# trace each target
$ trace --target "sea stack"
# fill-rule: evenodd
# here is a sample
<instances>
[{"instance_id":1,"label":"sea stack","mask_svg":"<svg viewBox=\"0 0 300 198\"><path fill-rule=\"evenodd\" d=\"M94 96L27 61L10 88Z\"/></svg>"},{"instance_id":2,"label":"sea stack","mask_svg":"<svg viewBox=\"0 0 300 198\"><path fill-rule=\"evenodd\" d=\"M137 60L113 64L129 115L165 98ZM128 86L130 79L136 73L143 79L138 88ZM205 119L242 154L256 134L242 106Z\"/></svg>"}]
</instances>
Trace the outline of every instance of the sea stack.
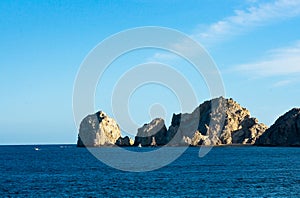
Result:
<instances>
[{"instance_id":1,"label":"sea stack","mask_svg":"<svg viewBox=\"0 0 300 198\"><path fill-rule=\"evenodd\" d=\"M106 115L103 111L98 111L97 113L90 115L86 116L81 122L79 132L77 144L78 147L89 147L108 146L115 145L116 141L121 137L121 132L119 127L115 120Z\"/></svg>"},{"instance_id":2,"label":"sea stack","mask_svg":"<svg viewBox=\"0 0 300 198\"><path fill-rule=\"evenodd\" d=\"M165 145L167 142L166 138L167 128L166 128L164 120L161 118L156 118L149 123L145 124L140 128L138 130L137 134L135 138L134 145L137 146L139 145L144 146L158 146Z\"/></svg>"},{"instance_id":3,"label":"sea stack","mask_svg":"<svg viewBox=\"0 0 300 198\"><path fill-rule=\"evenodd\" d=\"M119 137L116 142L115 144L118 146L122 147L126 147L131 146L135 143L134 142L130 137L126 136L123 138L124 137Z\"/></svg>"},{"instance_id":4,"label":"sea stack","mask_svg":"<svg viewBox=\"0 0 300 198\"><path fill-rule=\"evenodd\" d=\"M168 130L169 140L176 133L179 127L184 129L180 131L182 138L181 142L184 142L193 146L202 145L219 145L242 144L254 144L257 138L264 133L267 128L267 126L259 122L256 118L252 118L248 110L240 105L232 99L227 99L220 97L207 101L206 101L199 106L190 114L174 114L173 116L171 125ZM198 122L198 127L196 131L190 131L188 126L189 126L191 122ZM197 112L200 116L194 116ZM199 120L194 120L195 117L199 118ZM185 126L180 127L180 124Z\"/></svg>"},{"instance_id":5,"label":"sea stack","mask_svg":"<svg viewBox=\"0 0 300 198\"><path fill-rule=\"evenodd\" d=\"M289 111L277 119L273 125L261 136L258 139L255 144L255 145L264 146L300 146L300 108L294 108Z\"/></svg>"}]
</instances>

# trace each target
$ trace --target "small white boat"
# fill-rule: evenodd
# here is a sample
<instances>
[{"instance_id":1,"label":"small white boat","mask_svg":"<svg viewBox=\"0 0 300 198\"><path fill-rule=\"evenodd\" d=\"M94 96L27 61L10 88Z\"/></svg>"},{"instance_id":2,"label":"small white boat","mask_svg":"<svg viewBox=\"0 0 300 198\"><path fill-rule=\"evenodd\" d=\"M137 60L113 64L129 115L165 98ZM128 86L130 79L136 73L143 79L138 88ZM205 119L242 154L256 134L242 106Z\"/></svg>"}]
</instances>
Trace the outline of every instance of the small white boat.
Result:
<instances>
[{"instance_id":1,"label":"small white boat","mask_svg":"<svg viewBox=\"0 0 300 198\"><path fill-rule=\"evenodd\" d=\"M35 147L34 150L38 151L41 150L37 147Z\"/></svg>"},{"instance_id":2,"label":"small white boat","mask_svg":"<svg viewBox=\"0 0 300 198\"><path fill-rule=\"evenodd\" d=\"M138 146L138 147L142 147L141 144L141 142Z\"/></svg>"}]
</instances>

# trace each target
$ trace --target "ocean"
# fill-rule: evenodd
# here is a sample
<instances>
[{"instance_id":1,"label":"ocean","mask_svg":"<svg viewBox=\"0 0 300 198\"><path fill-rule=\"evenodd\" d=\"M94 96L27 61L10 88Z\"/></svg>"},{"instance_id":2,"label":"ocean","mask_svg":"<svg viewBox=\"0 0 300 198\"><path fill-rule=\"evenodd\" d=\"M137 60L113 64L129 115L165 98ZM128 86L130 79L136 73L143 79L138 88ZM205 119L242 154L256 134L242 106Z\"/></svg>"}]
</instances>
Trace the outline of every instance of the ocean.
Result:
<instances>
[{"instance_id":1,"label":"ocean","mask_svg":"<svg viewBox=\"0 0 300 198\"><path fill-rule=\"evenodd\" d=\"M167 166L150 172L126 172L114 169L99 161L86 148L78 148L74 145L42 145L34 146L0 146L0 197L7 197L300 197L300 148L240 146L215 147L203 158L198 157L199 147L189 147L183 155ZM138 152L142 150L147 152L156 148L127 148L130 150ZM34 150L35 146L39 148L39 150Z\"/></svg>"}]
</instances>

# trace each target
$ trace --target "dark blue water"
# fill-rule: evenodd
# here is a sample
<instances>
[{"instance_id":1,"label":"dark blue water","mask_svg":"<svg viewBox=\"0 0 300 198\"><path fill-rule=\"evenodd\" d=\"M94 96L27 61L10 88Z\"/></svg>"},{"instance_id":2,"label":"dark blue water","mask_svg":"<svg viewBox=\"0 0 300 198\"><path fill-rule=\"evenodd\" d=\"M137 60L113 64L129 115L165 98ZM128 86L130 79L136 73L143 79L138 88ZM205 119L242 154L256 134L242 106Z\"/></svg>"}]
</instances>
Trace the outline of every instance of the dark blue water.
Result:
<instances>
[{"instance_id":1,"label":"dark blue water","mask_svg":"<svg viewBox=\"0 0 300 198\"><path fill-rule=\"evenodd\" d=\"M37 197L132 197L203 197L300 197L300 148L278 148L256 147L216 147L207 155L203 158L198 157L199 148L190 148L179 158L171 164L156 171L139 173L125 172L111 168L99 161L85 149L72 146L63 147L57 146L39 146L40 150L35 152L34 146L0 146L0 197L22 197L26 196ZM140 148L130 148L136 151Z\"/></svg>"}]
</instances>

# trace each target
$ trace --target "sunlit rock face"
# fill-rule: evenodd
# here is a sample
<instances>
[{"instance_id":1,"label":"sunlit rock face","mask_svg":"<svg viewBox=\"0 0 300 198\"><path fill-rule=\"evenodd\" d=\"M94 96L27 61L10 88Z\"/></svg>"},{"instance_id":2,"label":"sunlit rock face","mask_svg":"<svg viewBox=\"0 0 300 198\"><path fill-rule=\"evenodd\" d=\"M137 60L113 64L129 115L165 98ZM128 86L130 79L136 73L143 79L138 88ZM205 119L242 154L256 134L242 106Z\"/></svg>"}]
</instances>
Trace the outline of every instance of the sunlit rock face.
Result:
<instances>
[{"instance_id":1,"label":"sunlit rock face","mask_svg":"<svg viewBox=\"0 0 300 198\"><path fill-rule=\"evenodd\" d=\"M106 115L103 111L100 111L96 113L91 115L86 116L81 122L79 132L77 144L78 147L90 147L107 146L114 145L118 139L121 135L121 132L119 127L115 120Z\"/></svg>"},{"instance_id":2,"label":"sunlit rock face","mask_svg":"<svg viewBox=\"0 0 300 198\"><path fill-rule=\"evenodd\" d=\"M256 118L251 118L250 113L247 109L242 107L232 99L226 99L221 97L206 101L199 106L190 114L173 114L172 122L167 133L167 139L172 139L176 134L181 133L177 136L177 140L172 143L175 144L186 144L195 146L200 145L216 145L239 144L254 144L257 138L264 133L267 128L267 126L261 123L260 124ZM197 128L195 131L195 121L197 124Z\"/></svg>"},{"instance_id":3,"label":"sunlit rock face","mask_svg":"<svg viewBox=\"0 0 300 198\"><path fill-rule=\"evenodd\" d=\"M232 99L227 99L220 97L204 102L191 113L177 114L173 114L171 125L169 127L167 131L163 119L155 119L149 123L138 129L138 133L135 139L135 145L141 144L143 146L149 146L154 140L157 145L164 145L177 146L190 145L194 146L201 145L215 145L238 144L254 144L256 140L267 128L267 126L258 122L257 118L251 118L250 113L247 109L242 107Z\"/></svg>"},{"instance_id":4,"label":"sunlit rock face","mask_svg":"<svg viewBox=\"0 0 300 198\"><path fill-rule=\"evenodd\" d=\"M277 119L273 125L262 135L258 139L255 144L257 145L266 146L300 146L300 108L294 108L289 111Z\"/></svg>"}]
</instances>

